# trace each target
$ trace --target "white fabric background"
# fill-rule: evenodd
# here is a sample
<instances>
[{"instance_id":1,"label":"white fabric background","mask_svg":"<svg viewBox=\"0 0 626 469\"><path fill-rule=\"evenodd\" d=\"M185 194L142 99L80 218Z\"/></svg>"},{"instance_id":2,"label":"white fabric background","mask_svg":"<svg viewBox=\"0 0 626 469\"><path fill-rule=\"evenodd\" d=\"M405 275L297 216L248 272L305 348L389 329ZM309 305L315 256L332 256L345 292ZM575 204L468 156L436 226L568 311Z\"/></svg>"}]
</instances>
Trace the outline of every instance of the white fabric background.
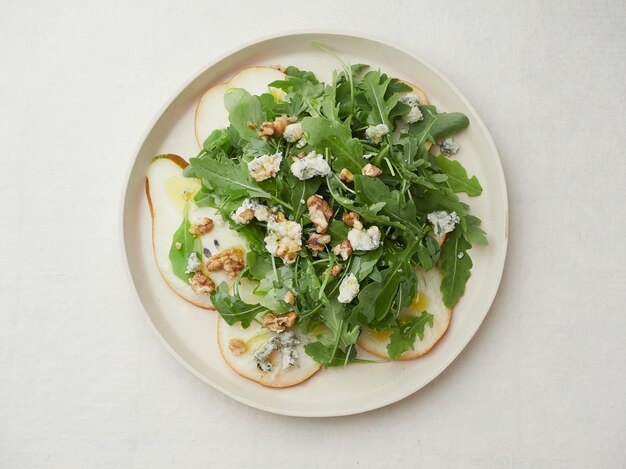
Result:
<instances>
[{"instance_id":1,"label":"white fabric background","mask_svg":"<svg viewBox=\"0 0 626 469\"><path fill-rule=\"evenodd\" d=\"M0 104L2 112L0 139L0 468L36 468L362 467L624 467L626 463L626 293L625 148L626 4L622 1L539 1L425 2L337 1L293 2L194 1L68 2L3 2L0 6ZM245 42L273 32L306 27L324 27L371 34L402 45L432 62L457 84L482 115L500 151L507 178L510 201L510 248L502 286L488 318L463 354L433 384L398 404L359 416L318 420L280 417L246 407L223 396L185 371L157 342L133 300L121 264L118 220L119 200L127 164L145 128L159 107L181 84L213 58Z\"/></svg>"}]
</instances>

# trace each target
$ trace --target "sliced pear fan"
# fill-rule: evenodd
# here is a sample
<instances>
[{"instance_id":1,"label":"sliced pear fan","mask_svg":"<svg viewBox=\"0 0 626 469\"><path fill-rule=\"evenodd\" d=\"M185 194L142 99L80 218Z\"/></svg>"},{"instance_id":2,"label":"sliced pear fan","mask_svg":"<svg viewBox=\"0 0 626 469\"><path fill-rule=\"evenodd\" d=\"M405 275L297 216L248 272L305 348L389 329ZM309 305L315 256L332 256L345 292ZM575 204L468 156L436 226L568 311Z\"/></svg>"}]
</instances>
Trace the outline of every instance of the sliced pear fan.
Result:
<instances>
[{"instance_id":1,"label":"sliced pear fan","mask_svg":"<svg viewBox=\"0 0 626 469\"><path fill-rule=\"evenodd\" d=\"M400 360L409 360L417 358L428 352L444 334L448 327L451 317L451 310L444 305L440 287L442 278L440 272L434 268L427 272L418 268L418 286L419 296L415 304L406 310L404 314L418 315L425 310L434 315L433 328L426 324L423 341L416 338L413 350L409 350L400 355ZM383 359L390 359L386 348L389 341L389 334L381 333L376 333L366 328L361 334L357 344L367 351Z\"/></svg>"},{"instance_id":2,"label":"sliced pear fan","mask_svg":"<svg viewBox=\"0 0 626 469\"><path fill-rule=\"evenodd\" d=\"M256 66L242 70L232 77L229 82L216 85L205 92L198 102L195 113L195 137L200 147L213 130L225 128L229 125L228 113L224 105L224 95L229 88L242 88L254 95L259 95L268 92L268 83L284 78L285 74L277 69L270 67Z\"/></svg>"},{"instance_id":3,"label":"sliced pear fan","mask_svg":"<svg viewBox=\"0 0 626 469\"><path fill-rule=\"evenodd\" d=\"M292 386L300 383L308 379L320 369L320 365L304 352L305 338L297 328L291 329L302 342L296 348L298 359L296 365L282 369L282 358L280 350L275 351L270 355L269 360L272 364L273 370L265 372L260 370L253 355L255 351L261 347L274 334L255 322L251 323L248 329L244 329L238 325L230 326L220 317L218 323L218 343L220 351L225 361L237 374L268 387L281 388ZM238 345L242 353L238 354L234 353L229 346L233 340L233 345Z\"/></svg>"}]
</instances>

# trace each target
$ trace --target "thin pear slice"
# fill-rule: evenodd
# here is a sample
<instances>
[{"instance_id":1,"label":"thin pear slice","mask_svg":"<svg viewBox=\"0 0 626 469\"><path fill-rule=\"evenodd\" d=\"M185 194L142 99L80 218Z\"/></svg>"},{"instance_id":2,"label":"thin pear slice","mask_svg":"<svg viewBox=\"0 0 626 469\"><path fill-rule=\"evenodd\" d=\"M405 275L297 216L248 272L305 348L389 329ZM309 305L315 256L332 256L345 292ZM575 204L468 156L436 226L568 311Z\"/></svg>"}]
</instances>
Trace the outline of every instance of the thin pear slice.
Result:
<instances>
[{"instance_id":1,"label":"thin pear slice","mask_svg":"<svg viewBox=\"0 0 626 469\"><path fill-rule=\"evenodd\" d=\"M418 287L419 295L415 304L405 310L404 314L413 315L419 315L422 311L427 311L434 316L433 321L433 328L426 324L423 341L416 338L413 350L406 351L400 356L399 360L409 360L417 358L428 352L444 334L450 322L452 310L444 305L440 288L442 277L438 269L434 268L427 272L418 268ZM386 347L389 342L389 333L376 333L366 328L361 334L357 343L365 350L381 358L390 360Z\"/></svg>"},{"instance_id":2,"label":"thin pear slice","mask_svg":"<svg viewBox=\"0 0 626 469\"><path fill-rule=\"evenodd\" d=\"M295 328L291 329L302 342L296 347L298 358L297 363L290 367L283 369L281 351L275 351L270 355L269 360L273 366L273 370L265 372L260 370L253 355L261 346L275 334L253 321L246 330L238 325L230 326L220 317L218 323L218 343L221 354L228 365L239 375L265 386L275 388L283 388L293 386L307 380L320 369L320 365L307 355L303 349L307 339ZM235 354L230 348L234 345L238 345L244 350L239 354Z\"/></svg>"},{"instance_id":3,"label":"thin pear slice","mask_svg":"<svg viewBox=\"0 0 626 469\"><path fill-rule=\"evenodd\" d=\"M205 216L215 221L213 229L199 238L203 248L202 260L225 249L237 247L245 254L248 250L245 241L225 223L214 209L206 207L197 207L193 200L193 194L202 186L197 178L185 178L181 171L189 164L178 155L169 154L156 157L148 169L146 180L146 193L152 219L152 236L154 256L160 272L167 284L181 297L193 304L206 309L214 309L207 294L194 292L189 284L174 274L169 256L173 235L181 224L186 203L189 203L189 218L191 223L197 223ZM230 281L224 272L205 272L217 286L223 281ZM188 202L183 196L182 191L188 191Z\"/></svg>"},{"instance_id":4,"label":"thin pear slice","mask_svg":"<svg viewBox=\"0 0 626 469\"><path fill-rule=\"evenodd\" d=\"M273 67L255 66L241 70L228 82L216 85L205 92L198 102L195 113L195 137L200 147L213 130L225 128L229 125L228 114L224 106L224 95L229 88L243 88L251 94L256 95L268 92L268 83L284 78L285 74Z\"/></svg>"}]
</instances>

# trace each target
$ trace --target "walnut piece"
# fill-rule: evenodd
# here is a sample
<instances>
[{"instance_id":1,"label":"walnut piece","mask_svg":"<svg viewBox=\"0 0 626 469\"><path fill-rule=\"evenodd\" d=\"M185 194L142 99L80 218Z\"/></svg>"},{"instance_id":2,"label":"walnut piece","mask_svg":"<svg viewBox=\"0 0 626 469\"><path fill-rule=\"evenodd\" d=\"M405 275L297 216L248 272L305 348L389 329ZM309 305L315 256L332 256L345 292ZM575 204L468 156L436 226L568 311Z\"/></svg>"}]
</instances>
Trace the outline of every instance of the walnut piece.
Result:
<instances>
[{"instance_id":1,"label":"walnut piece","mask_svg":"<svg viewBox=\"0 0 626 469\"><path fill-rule=\"evenodd\" d=\"M358 214L354 212L348 212L343 215L342 219L345 224L351 227L357 228L358 229L362 229L363 227Z\"/></svg>"},{"instance_id":2,"label":"walnut piece","mask_svg":"<svg viewBox=\"0 0 626 469\"><path fill-rule=\"evenodd\" d=\"M339 179L344 182L350 183L353 182L354 176L353 178L353 173L346 168L343 168L340 173L339 175Z\"/></svg>"},{"instance_id":3,"label":"walnut piece","mask_svg":"<svg viewBox=\"0 0 626 469\"><path fill-rule=\"evenodd\" d=\"M238 215L239 219L243 222L242 224L248 223L252 221L255 215L255 213L252 209L248 208L243 211Z\"/></svg>"},{"instance_id":4,"label":"walnut piece","mask_svg":"<svg viewBox=\"0 0 626 469\"><path fill-rule=\"evenodd\" d=\"M317 195L312 195L306 201L310 218L316 229L316 233L325 233L328 228L328 222L333 215L333 211L326 201L321 197Z\"/></svg>"},{"instance_id":5,"label":"walnut piece","mask_svg":"<svg viewBox=\"0 0 626 469\"><path fill-rule=\"evenodd\" d=\"M283 131L288 124L293 123L297 121L297 117L290 117L283 115L278 117L272 122L268 121L264 122L259 128L259 135L266 140L271 136L274 136L278 138L282 136Z\"/></svg>"},{"instance_id":6,"label":"walnut piece","mask_svg":"<svg viewBox=\"0 0 626 469\"><path fill-rule=\"evenodd\" d=\"M344 261L348 259L352 253L352 248L351 244L349 240L344 240L333 248L333 253L338 256L340 256Z\"/></svg>"},{"instance_id":7,"label":"walnut piece","mask_svg":"<svg viewBox=\"0 0 626 469\"><path fill-rule=\"evenodd\" d=\"M287 221L287 220L283 212L279 210L275 212L270 216L273 221L278 222L282 222Z\"/></svg>"},{"instance_id":8,"label":"walnut piece","mask_svg":"<svg viewBox=\"0 0 626 469\"><path fill-rule=\"evenodd\" d=\"M324 250L326 245L330 242L331 236L327 234L311 233L307 242L307 247L312 251L314 256L320 251Z\"/></svg>"},{"instance_id":9,"label":"walnut piece","mask_svg":"<svg viewBox=\"0 0 626 469\"><path fill-rule=\"evenodd\" d=\"M244 340L235 338L230 340L228 346L229 350L236 356L240 356L242 355L247 351L248 347L245 341Z\"/></svg>"},{"instance_id":10,"label":"walnut piece","mask_svg":"<svg viewBox=\"0 0 626 469\"><path fill-rule=\"evenodd\" d=\"M212 294L215 289L215 284L210 278L199 272L196 272L193 277L189 278L189 283L192 289L195 293L202 294Z\"/></svg>"},{"instance_id":11,"label":"walnut piece","mask_svg":"<svg viewBox=\"0 0 626 469\"><path fill-rule=\"evenodd\" d=\"M381 173L382 175L382 170L376 166L369 163L363 167L361 171L362 175L371 177L375 177L380 175Z\"/></svg>"},{"instance_id":12,"label":"walnut piece","mask_svg":"<svg viewBox=\"0 0 626 469\"><path fill-rule=\"evenodd\" d=\"M294 292L288 291L284 296L284 301L289 304L294 305L295 303L295 297L293 293Z\"/></svg>"},{"instance_id":13,"label":"walnut piece","mask_svg":"<svg viewBox=\"0 0 626 469\"><path fill-rule=\"evenodd\" d=\"M212 219L207 217L203 217L199 223L191 225L189 231L192 235L197 236L201 236L209 232L213 229L214 223Z\"/></svg>"},{"instance_id":14,"label":"walnut piece","mask_svg":"<svg viewBox=\"0 0 626 469\"><path fill-rule=\"evenodd\" d=\"M274 332L283 332L286 328L294 326L297 316L293 311L288 313L279 315L271 313L263 317L262 323L264 327Z\"/></svg>"},{"instance_id":15,"label":"walnut piece","mask_svg":"<svg viewBox=\"0 0 626 469\"><path fill-rule=\"evenodd\" d=\"M335 264L332 268L330 274L331 276L335 277L340 273L343 268L343 265L341 264ZM322 275L325 276L327 275L327 268L323 273Z\"/></svg>"},{"instance_id":16,"label":"walnut piece","mask_svg":"<svg viewBox=\"0 0 626 469\"><path fill-rule=\"evenodd\" d=\"M210 257L206 263L206 267L209 272L214 272L222 270L226 273L229 278L234 279L244 267L244 259L242 251L237 248L230 248Z\"/></svg>"}]
</instances>

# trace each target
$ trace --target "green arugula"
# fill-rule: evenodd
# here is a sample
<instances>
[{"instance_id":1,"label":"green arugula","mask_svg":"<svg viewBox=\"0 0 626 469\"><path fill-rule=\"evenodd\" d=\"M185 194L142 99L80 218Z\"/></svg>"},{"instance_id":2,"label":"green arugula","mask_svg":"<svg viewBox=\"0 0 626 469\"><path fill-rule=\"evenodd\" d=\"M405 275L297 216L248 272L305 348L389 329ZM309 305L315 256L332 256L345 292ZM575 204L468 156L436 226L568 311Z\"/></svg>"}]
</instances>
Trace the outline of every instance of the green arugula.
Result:
<instances>
[{"instance_id":1,"label":"green arugula","mask_svg":"<svg viewBox=\"0 0 626 469\"><path fill-rule=\"evenodd\" d=\"M410 349L414 349L414 345L417 337L419 340L423 340L426 325L433 327L434 316L426 311L419 315L406 317L393 332L390 337L390 341L387 346L387 351L391 360L398 360L402 353Z\"/></svg>"},{"instance_id":2,"label":"green arugula","mask_svg":"<svg viewBox=\"0 0 626 469\"><path fill-rule=\"evenodd\" d=\"M186 202L184 210L181 224L174 234L169 254L169 258L172 266L173 272L176 276L185 282L195 274L187 272L187 262L190 255L195 251L199 259L202 259L202 249L200 240L194 236L189 232L191 225L189 218L189 202ZM176 246L180 244L179 248Z\"/></svg>"},{"instance_id":3,"label":"green arugula","mask_svg":"<svg viewBox=\"0 0 626 469\"><path fill-rule=\"evenodd\" d=\"M268 311L264 306L245 303L240 298L230 294L228 285L223 281L217 288L215 292L210 296L211 302L220 314L223 319L230 325L234 325L239 321L244 328L249 327L250 323L261 313Z\"/></svg>"},{"instance_id":4,"label":"green arugula","mask_svg":"<svg viewBox=\"0 0 626 469\"><path fill-rule=\"evenodd\" d=\"M470 271L473 265L472 261L467 251L472 246L462 235L461 227L457 226L453 232L448 235L446 241L442 247L440 261L440 269L443 277L441 287L444 304L448 307L453 307L459 300L465 290L465 286L471 274Z\"/></svg>"}]
</instances>

